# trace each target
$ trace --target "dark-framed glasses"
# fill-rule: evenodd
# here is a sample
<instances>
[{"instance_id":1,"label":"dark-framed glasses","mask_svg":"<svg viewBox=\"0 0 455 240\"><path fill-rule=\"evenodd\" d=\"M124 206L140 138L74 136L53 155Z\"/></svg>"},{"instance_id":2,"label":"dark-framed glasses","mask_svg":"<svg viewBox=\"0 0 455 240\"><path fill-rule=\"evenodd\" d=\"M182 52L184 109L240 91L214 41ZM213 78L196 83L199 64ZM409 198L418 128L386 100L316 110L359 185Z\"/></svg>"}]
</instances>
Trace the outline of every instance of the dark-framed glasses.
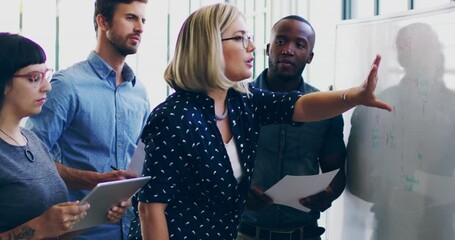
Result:
<instances>
[{"instance_id":1,"label":"dark-framed glasses","mask_svg":"<svg viewBox=\"0 0 455 240\"><path fill-rule=\"evenodd\" d=\"M247 49L249 45L249 41L253 41L253 35L244 34L240 36L238 36L227 38L221 39L222 41L233 40L237 41L241 41L244 48Z\"/></svg>"},{"instance_id":2,"label":"dark-framed glasses","mask_svg":"<svg viewBox=\"0 0 455 240\"><path fill-rule=\"evenodd\" d=\"M13 75L13 77L20 77L28 79L32 86L35 87L35 88L40 86L43 80L45 80L49 82L51 81L54 70L52 69L46 69L44 72L34 71L24 74L21 74Z\"/></svg>"}]
</instances>

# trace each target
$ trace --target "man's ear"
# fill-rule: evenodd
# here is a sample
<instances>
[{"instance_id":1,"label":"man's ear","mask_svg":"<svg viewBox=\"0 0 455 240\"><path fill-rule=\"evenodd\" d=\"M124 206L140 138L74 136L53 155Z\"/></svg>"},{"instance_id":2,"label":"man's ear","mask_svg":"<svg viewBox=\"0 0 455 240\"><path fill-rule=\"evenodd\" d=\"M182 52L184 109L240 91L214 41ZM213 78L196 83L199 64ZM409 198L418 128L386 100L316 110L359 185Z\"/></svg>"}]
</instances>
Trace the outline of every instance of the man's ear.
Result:
<instances>
[{"instance_id":1,"label":"man's ear","mask_svg":"<svg viewBox=\"0 0 455 240\"><path fill-rule=\"evenodd\" d=\"M310 56L307 61L307 64L310 64L311 63L314 56L314 52L312 52L311 51Z\"/></svg>"},{"instance_id":2,"label":"man's ear","mask_svg":"<svg viewBox=\"0 0 455 240\"><path fill-rule=\"evenodd\" d=\"M100 29L104 31L107 31L109 27L109 23L105 17L103 15L99 14L96 17L97 24L98 26L98 30L100 30Z\"/></svg>"},{"instance_id":3,"label":"man's ear","mask_svg":"<svg viewBox=\"0 0 455 240\"><path fill-rule=\"evenodd\" d=\"M269 42L266 46L266 55L269 56L270 43Z\"/></svg>"}]
</instances>

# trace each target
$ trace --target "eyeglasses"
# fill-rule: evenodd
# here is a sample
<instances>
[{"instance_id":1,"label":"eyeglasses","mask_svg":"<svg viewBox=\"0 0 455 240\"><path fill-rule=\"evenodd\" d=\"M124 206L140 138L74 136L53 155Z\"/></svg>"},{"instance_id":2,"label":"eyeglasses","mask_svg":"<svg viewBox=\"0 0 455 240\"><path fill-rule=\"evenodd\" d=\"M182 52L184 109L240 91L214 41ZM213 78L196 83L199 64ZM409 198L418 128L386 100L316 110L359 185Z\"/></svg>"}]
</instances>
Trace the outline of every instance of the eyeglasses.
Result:
<instances>
[{"instance_id":1,"label":"eyeglasses","mask_svg":"<svg viewBox=\"0 0 455 240\"><path fill-rule=\"evenodd\" d=\"M242 41L242 44L245 49L247 49L249 45L249 41L253 41L253 37L254 36L245 34L241 36L232 37L223 39L221 39L222 41L233 40L238 41Z\"/></svg>"},{"instance_id":2,"label":"eyeglasses","mask_svg":"<svg viewBox=\"0 0 455 240\"><path fill-rule=\"evenodd\" d=\"M35 71L24 74L21 74L13 75L13 77L18 77L27 78L31 84L32 86L36 88L40 86L42 81L44 79L49 82L51 81L53 73L54 72L53 69L47 69L43 72Z\"/></svg>"}]
</instances>

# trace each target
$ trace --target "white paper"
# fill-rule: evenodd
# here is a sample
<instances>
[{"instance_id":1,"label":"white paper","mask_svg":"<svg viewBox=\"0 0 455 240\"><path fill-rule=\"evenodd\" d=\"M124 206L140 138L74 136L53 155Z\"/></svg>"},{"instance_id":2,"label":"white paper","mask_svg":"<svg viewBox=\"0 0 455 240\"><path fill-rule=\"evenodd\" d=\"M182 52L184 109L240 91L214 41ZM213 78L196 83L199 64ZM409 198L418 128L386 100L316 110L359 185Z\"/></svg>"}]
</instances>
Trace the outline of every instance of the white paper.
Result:
<instances>
[{"instance_id":1,"label":"white paper","mask_svg":"<svg viewBox=\"0 0 455 240\"><path fill-rule=\"evenodd\" d=\"M310 209L300 204L299 200L302 198L313 195L322 191L326 189L333 179L339 170L339 169L329 172L318 175L297 176L293 176L287 175L274 185L265 192L268 196L272 198L274 203L277 204L284 205L295 208L302 211L309 212Z\"/></svg>"},{"instance_id":2,"label":"white paper","mask_svg":"<svg viewBox=\"0 0 455 240\"><path fill-rule=\"evenodd\" d=\"M145 158L145 144L141 141L139 141L139 142L136 149L134 153L131 161L128 167L127 171L136 173L139 177L140 176L142 175L142 171Z\"/></svg>"}]
</instances>

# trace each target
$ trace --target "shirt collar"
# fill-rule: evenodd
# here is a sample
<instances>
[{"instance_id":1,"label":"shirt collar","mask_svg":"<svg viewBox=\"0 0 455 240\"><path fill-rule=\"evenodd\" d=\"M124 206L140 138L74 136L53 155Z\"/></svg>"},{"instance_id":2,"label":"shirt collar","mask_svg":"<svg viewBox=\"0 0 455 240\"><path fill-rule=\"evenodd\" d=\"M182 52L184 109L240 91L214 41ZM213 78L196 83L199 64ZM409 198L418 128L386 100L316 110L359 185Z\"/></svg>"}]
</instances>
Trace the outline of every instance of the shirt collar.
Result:
<instances>
[{"instance_id":1,"label":"shirt collar","mask_svg":"<svg viewBox=\"0 0 455 240\"><path fill-rule=\"evenodd\" d=\"M115 73L112 67L106 62L94 51L92 51L89 55L87 59L89 63L93 68L100 78L104 80L113 72ZM127 82L131 82L133 87L136 83L136 77L133 71L128 65L129 64L125 63L122 70L122 75Z\"/></svg>"},{"instance_id":2,"label":"shirt collar","mask_svg":"<svg viewBox=\"0 0 455 240\"><path fill-rule=\"evenodd\" d=\"M270 91L270 90L267 85L266 81L267 77L267 73L268 69L265 69L257 78L252 84L255 88L259 88L265 90ZM301 77L301 83L299 91L302 92L306 92L305 90L305 86L303 77Z\"/></svg>"},{"instance_id":3,"label":"shirt collar","mask_svg":"<svg viewBox=\"0 0 455 240\"><path fill-rule=\"evenodd\" d=\"M176 93L177 92L185 96L193 101L198 105L203 106L208 109L214 109L214 100L211 98L205 93L192 92L179 89L176 89ZM235 98L237 94L240 94L232 88L228 90L227 95L227 100L228 102Z\"/></svg>"}]
</instances>

